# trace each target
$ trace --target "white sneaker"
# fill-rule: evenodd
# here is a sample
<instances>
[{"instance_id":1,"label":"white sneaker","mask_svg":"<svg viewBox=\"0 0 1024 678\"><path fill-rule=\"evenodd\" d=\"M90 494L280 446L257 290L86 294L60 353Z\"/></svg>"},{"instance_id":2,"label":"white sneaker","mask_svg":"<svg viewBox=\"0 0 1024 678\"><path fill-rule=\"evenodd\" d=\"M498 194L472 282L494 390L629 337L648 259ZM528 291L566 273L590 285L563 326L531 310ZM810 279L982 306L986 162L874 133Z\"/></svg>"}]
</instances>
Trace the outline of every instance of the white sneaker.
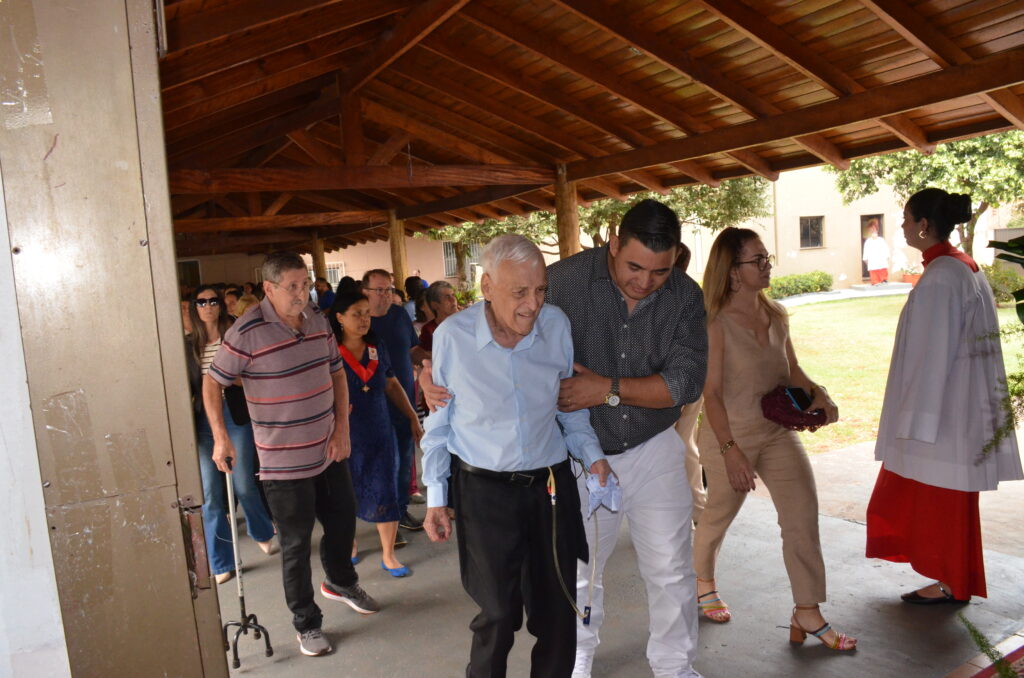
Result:
<instances>
[{"instance_id":1,"label":"white sneaker","mask_svg":"<svg viewBox=\"0 0 1024 678\"><path fill-rule=\"evenodd\" d=\"M593 655L586 655L577 653L575 663L571 678L591 678L592 665L593 661Z\"/></svg>"}]
</instances>

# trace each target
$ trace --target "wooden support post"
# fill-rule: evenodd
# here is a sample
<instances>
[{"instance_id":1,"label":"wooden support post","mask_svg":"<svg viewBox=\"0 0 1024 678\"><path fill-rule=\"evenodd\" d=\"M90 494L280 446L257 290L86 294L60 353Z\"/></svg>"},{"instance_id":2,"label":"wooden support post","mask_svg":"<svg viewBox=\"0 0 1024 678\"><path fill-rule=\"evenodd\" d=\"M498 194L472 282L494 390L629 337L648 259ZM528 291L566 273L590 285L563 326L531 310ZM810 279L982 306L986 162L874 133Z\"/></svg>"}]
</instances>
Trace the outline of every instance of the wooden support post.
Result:
<instances>
[{"instance_id":1,"label":"wooden support post","mask_svg":"<svg viewBox=\"0 0 1024 678\"><path fill-rule=\"evenodd\" d=\"M327 280L327 269L325 259L324 240L317 236L320 234L315 234L312 243L311 252L315 279L321 277Z\"/></svg>"},{"instance_id":2,"label":"wooden support post","mask_svg":"<svg viewBox=\"0 0 1024 678\"><path fill-rule=\"evenodd\" d=\"M346 165L355 166L361 166L365 164L366 159L363 140L361 100L357 93L346 93L342 95L341 110L341 116L342 148Z\"/></svg>"},{"instance_id":3,"label":"wooden support post","mask_svg":"<svg viewBox=\"0 0 1024 678\"><path fill-rule=\"evenodd\" d=\"M558 240L560 258L564 259L581 251L579 232L578 214L575 187L575 182L566 181L566 168L564 164L557 165L555 188L555 202Z\"/></svg>"},{"instance_id":4,"label":"wooden support post","mask_svg":"<svg viewBox=\"0 0 1024 678\"><path fill-rule=\"evenodd\" d=\"M408 269L406 253L404 222L398 219L394 210L388 210L389 240L392 263L392 272L394 277L395 285L401 288L404 284Z\"/></svg>"}]
</instances>

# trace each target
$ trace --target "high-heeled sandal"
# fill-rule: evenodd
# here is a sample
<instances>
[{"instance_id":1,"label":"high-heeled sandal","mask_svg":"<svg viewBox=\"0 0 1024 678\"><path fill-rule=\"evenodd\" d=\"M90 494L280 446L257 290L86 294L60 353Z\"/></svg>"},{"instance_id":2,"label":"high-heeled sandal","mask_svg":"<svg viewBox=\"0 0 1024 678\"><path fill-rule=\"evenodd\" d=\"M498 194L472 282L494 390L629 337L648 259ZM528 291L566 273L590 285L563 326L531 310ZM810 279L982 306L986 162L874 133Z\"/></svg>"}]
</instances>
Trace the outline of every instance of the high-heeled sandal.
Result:
<instances>
[{"instance_id":1,"label":"high-heeled sandal","mask_svg":"<svg viewBox=\"0 0 1024 678\"><path fill-rule=\"evenodd\" d=\"M725 623L731 620L731 613L726 603L717 596L717 590L713 590L697 596L698 605L704 617L715 623ZM706 601L701 601L703 597L715 595L715 597Z\"/></svg>"},{"instance_id":2,"label":"high-heeled sandal","mask_svg":"<svg viewBox=\"0 0 1024 678\"><path fill-rule=\"evenodd\" d=\"M835 632L833 641L826 640L824 636L833 627L827 622L816 631L809 631L803 628L796 619L796 609L816 609L808 607L802 608L798 606L793 609L790 628L790 642L798 645L803 643L808 633L817 638L828 648L839 651L847 651L856 650L857 640L844 633Z\"/></svg>"}]
</instances>

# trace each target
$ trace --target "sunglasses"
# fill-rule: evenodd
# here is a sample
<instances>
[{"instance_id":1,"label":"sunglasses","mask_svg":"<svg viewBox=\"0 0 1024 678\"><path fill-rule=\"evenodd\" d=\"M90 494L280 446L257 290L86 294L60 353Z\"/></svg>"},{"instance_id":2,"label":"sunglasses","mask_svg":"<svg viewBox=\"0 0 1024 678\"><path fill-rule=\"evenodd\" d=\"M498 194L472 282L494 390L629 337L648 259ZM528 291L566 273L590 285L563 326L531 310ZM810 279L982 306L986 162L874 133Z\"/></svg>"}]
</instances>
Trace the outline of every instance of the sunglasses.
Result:
<instances>
[{"instance_id":1,"label":"sunglasses","mask_svg":"<svg viewBox=\"0 0 1024 678\"><path fill-rule=\"evenodd\" d=\"M196 299L194 303L197 308L204 308L208 305L212 307L217 307L221 304L218 298L199 298L201 299Z\"/></svg>"}]
</instances>

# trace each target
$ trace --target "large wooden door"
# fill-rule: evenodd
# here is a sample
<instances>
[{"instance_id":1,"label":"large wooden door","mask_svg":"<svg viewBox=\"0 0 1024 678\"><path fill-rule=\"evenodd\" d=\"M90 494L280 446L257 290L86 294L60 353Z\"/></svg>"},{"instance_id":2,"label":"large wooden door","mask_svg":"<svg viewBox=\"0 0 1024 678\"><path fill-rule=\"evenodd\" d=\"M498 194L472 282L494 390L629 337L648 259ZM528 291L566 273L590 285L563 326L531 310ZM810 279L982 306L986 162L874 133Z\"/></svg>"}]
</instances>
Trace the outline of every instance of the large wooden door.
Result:
<instances>
[{"instance_id":1,"label":"large wooden door","mask_svg":"<svg viewBox=\"0 0 1024 678\"><path fill-rule=\"evenodd\" d=\"M192 548L201 493L186 379L163 146L152 6L145 0L90 0L86 2L3 0L0 9L0 167L19 318L4 320L12 330L20 326L47 521L71 669L78 676L227 676L215 590Z\"/></svg>"}]
</instances>

